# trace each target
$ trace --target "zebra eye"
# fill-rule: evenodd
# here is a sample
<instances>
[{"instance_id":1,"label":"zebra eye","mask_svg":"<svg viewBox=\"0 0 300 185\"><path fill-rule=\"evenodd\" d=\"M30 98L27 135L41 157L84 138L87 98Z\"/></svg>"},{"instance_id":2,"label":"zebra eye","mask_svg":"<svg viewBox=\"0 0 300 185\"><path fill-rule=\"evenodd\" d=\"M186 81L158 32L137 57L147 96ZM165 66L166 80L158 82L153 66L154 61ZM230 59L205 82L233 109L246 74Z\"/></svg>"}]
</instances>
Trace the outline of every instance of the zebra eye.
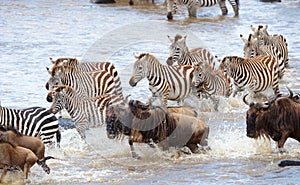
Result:
<instances>
[{"instance_id":1,"label":"zebra eye","mask_svg":"<svg viewBox=\"0 0 300 185\"><path fill-rule=\"evenodd\" d=\"M141 70L144 68L142 66L138 66L138 69Z\"/></svg>"}]
</instances>

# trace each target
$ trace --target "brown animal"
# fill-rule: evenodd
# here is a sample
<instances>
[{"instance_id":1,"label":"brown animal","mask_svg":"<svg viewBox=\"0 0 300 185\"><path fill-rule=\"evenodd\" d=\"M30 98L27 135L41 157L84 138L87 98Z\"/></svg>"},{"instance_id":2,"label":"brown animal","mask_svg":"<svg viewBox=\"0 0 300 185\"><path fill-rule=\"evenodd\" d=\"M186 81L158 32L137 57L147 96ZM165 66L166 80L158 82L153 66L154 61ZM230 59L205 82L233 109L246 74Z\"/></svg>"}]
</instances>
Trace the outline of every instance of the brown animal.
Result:
<instances>
[{"instance_id":1,"label":"brown animal","mask_svg":"<svg viewBox=\"0 0 300 185\"><path fill-rule=\"evenodd\" d=\"M27 180L28 178L29 169L37 162L38 163L43 162L42 160L38 160L38 157L30 150L26 148L18 146L6 141L0 141L0 167L4 169L3 170L0 180L0 182L2 181L6 174L8 169L13 167L14 169L15 167L20 168L24 173Z\"/></svg>"},{"instance_id":2,"label":"brown animal","mask_svg":"<svg viewBox=\"0 0 300 185\"><path fill-rule=\"evenodd\" d=\"M170 146L181 147L186 146L194 153L198 152L198 143L203 147L207 147L207 139L209 131L209 127L202 121L195 117L184 115L185 114L174 113L159 107L141 107L139 101L131 100L128 105L124 106L122 104L109 107L107 114L107 133L109 138L112 139L122 134L129 136L129 144L131 149L132 157L136 158L139 156L134 152L133 142L144 143L156 143L164 149L168 149Z\"/></svg>"},{"instance_id":3,"label":"brown animal","mask_svg":"<svg viewBox=\"0 0 300 185\"><path fill-rule=\"evenodd\" d=\"M41 165L45 172L49 174L50 172L50 168L47 166L45 161L52 158L52 159L54 158L50 156L46 157L44 155L45 151L45 147L43 141L38 138L30 136L24 135L17 131L16 129L12 128L1 128L0 131L0 140L3 141L9 142L16 146L20 146L28 149L32 151L37 157L40 162L37 163L40 165Z\"/></svg>"},{"instance_id":4,"label":"brown animal","mask_svg":"<svg viewBox=\"0 0 300 185\"><path fill-rule=\"evenodd\" d=\"M292 93L288 97L282 96L277 97L268 102L262 103L248 103L246 100L246 94L243 99L245 104L249 105L249 108L247 112L246 122L247 124L247 135L248 137L257 139L258 137L265 136L272 139L277 142L279 151L284 151L283 147L285 143L288 138L292 138L300 142L300 103L296 102Z\"/></svg>"}]
</instances>

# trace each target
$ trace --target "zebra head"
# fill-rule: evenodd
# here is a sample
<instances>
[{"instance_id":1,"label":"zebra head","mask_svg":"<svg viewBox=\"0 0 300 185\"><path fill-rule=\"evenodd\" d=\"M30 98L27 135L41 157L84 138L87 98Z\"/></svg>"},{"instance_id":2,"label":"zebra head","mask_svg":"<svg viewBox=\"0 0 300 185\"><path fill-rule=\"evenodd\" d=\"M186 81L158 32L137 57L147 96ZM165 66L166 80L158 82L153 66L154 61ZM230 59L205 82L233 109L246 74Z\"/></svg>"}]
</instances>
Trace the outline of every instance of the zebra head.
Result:
<instances>
[{"instance_id":1,"label":"zebra head","mask_svg":"<svg viewBox=\"0 0 300 185\"><path fill-rule=\"evenodd\" d=\"M204 70L203 72L203 67L202 65L198 63L198 65L197 63L194 67L193 78L192 82L195 87L197 87L203 83L204 79L203 80L204 76L203 74Z\"/></svg>"},{"instance_id":2,"label":"zebra head","mask_svg":"<svg viewBox=\"0 0 300 185\"><path fill-rule=\"evenodd\" d=\"M243 40L244 44L244 57L249 58L249 57L253 57L257 55L258 43L257 37L256 39L252 34L249 34L248 40L247 38L246 38L241 34L240 33L240 38Z\"/></svg>"},{"instance_id":3,"label":"zebra head","mask_svg":"<svg viewBox=\"0 0 300 185\"><path fill-rule=\"evenodd\" d=\"M49 92L47 96L47 101L51 100L52 102L52 104L49 110L55 114L65 108L66 108L67 104L68 97L71 96L68 94L75 92L75 91L72 87L64 85L57 86L54 90Z\"/></svg>"},{"instance_id":4,"label":"zebra head","mask_svg":"<svg viewBox=\"0 0 300 185\"><path fill-rule=\"evenodd\" d=\"M151 57L150 56L149 58L150 54L146 53L142 54L138 55L140 56L136 56L136 62L134 63L133 72L133 73L130 79L129 83L132 87L136 86L137 83L141 80L147 76L149 70L148 69L147 64Z\"/></svg>"},{"instance_id":5,"label":"zebra head","mask_svg":"<svg viewBox=\"0 0 300 185\"><path fill-rule=\"evenodd\" d=\"M168 37L171 42L170 49L170 53L168 58L166 62L169 65L171 65L176 62L179 64L180 64L179 59L183 57L186 52L187 54L188 50L188 49L186 45L186 36L182 37L180 34L176 34L173 40L169 35Z\"/></svg>"}]
</instances>

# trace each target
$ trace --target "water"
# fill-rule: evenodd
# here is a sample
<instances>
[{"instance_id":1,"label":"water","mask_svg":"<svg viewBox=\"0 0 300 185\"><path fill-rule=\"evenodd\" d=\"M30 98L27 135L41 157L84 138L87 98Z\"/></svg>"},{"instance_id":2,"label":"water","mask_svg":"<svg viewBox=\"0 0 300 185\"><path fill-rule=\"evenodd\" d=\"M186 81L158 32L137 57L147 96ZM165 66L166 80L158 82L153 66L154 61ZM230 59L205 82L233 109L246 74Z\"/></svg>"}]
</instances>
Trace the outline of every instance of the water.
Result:
<instances>
[{"instance_id":1,"label":"water","mask_svg":"<svg viewBox=\"0 0 300 185\"><path fill-rule=\"evenodd\" d=\"M156 1L155 5L142 0L138 1L135 6L130 7L127 0L107 5L92 4L85 0L71 1L48 1L44 0L12 1L2 0L0 4L0 59L1 63L0 74L0 97L2 107L21 108L32 106L50 107L46 99L47 92L44 86L49 76L45 68L51 65L48 58L64 56L75 57L88 61L112 61L120 73L124 94L131 94L131 98L145 100L150 96L146 79L142 81L134 89L128 85L135 53L151 52L163 62L168 56L170 43L166 35L174 36L177 32L186 35L188 47L205 47L221 58L228 55L243 56L243 41L239 38L240 34L247 35L251 32L250 25L267 24L269 32L273 34L278 33L286 37L289 47L290 67L280 85L280 90L286 92L286 85L298 93L300 88L299 79L300 40L299 35L300 2L291 0L280 3L265 3L255 0L241 1L240 16L236 19L232 9L228 3L229 16L221 17L218 6L198 9L198 18L188 18L186 7L181 7L172 21L166 21L166 9L162 0ZM135 144L137 153L141 156L141 160L132 160L126 138L120 141L108 140L104 128L90 129L87 134L87 141L83 143L75 129L63 130L61 148L47 148L47 154L59 158L48 162L52 170L49 175L45 174L38 165L32 167L29 178L32 184L180 184L300 184L299 167L280 168L276 166L281 159L299 159L299 143L289 138L284 147L290 152L283 154L278 153L275 143L262 140L256 141L246 137L245 114L247 109L240 96L235 98L221 99L219 112L211 111L211 102L189 100L185 103L198 107L199 115L210 127L209 144L212 150L206 154L190 155L180 154L175 150L164 152L156 148L151 148L143 144ZM16 172L9 172L5 182L15 184L23 184L22 175Z\"/></svg>"}]
</instances>

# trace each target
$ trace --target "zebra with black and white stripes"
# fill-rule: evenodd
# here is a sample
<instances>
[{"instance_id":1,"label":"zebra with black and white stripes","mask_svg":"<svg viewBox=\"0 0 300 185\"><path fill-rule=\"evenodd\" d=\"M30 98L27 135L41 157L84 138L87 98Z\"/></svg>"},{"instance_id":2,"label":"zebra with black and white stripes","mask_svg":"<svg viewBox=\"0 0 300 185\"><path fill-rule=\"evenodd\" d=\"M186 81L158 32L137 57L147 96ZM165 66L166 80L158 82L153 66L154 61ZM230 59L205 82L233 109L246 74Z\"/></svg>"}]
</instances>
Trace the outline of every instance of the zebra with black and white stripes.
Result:
<instances>
[{"instance_id":1,"label":"zebra with black and white stripes","mask_svg":"<svg viewBox=\"0 0 300 185\"><path fill-rule=\"evenodd\" d=\"M251 25L251 28L254 33L253 32L254 37L258 39L258 42L260 46L264 46L264 45L276 47L278 50L283 59L285 67L289 66L288 65L289 60L288 53L288 45L286 39L281 35L276 35L278 34L272 35L270 35L267 31L268 26L266 24L265 26L259 25L258 28L255 28L255 27Z\"/></svg>"},{"instance_id":2,"label":"zebra with black and white stripes","mask_svg":"<svg viewBox=\"0 0 300 185\"><path fill-rule=\"evenodd\" d=\"M231 95L232 91L232 84L229 75L222 70L215 70L211 68L211 66L205 63L201 63L194 66L193 81L193 83L196 87L200 85L203 88L201 92L210 96L214 95L228 97Z\"/></svg>"},{"instance_id":3,"label":"zebra with black and white stripes","mask_svg":"<svg viewBox=\"0 0 300 185\"><path fill-rule=\"evenodd\" d=\"M60 135L58 120L54 114L48 109L40 107L32 107L24 109L13 109L0 106L0 125L10 126L16 129L21 133L25 135L36 137L40 138L45 144L52 142L52 138L56 135L56 142L59 147L61 137L61 133Z\"/></svg>"},{"instance_id":4,"label":"zebra with black and white stripes","mask_svg":"<svg viewBox=\"0 0 300 185\"><path fill-rule=\"evenodd\" d=\"M79 95L80 94L83 98L92 98L104 94L108 93L112 93L116 94L115 86L113 76L111 76L109 72L102 70L101 71L83 72L79 71L75 68L68 66L56 66L50 72L51 76L47 83L49 87L50 91L56 87L60 85L67 85L73 87Z\"/></svg>"},{"instance_id":5,"label":"zebra with black and white stripes","mask_svg":"<svg viewBox=\"0 0 300 185\"><path fill-rule=\"evenodd\" d=\"M167 12L167 17L169 20L173 19L173 13L174 15L177 11L177 5L184 5L188 8L189 16L194 17L196 17L197 13L197 7L209 7L217 4L218 3L221 9L222 13L222 15L227 15L228 11L227 7L226 6L226 1L224 0L167 0L167 8L168 14ZM235 13L235 17L239 15L239 0L228 0L231 5L232 6Z\"/></svg>"},{"instance_id":6,"label":"zebra with black and white stripes","mask_svg":"<svg viewBox=\"0 0 300 185\"><path fill-rule=\"evenodd\" d=\"M90 98L82 98L80 94L77 93L75 89L69 86L65 85L58 85L54 90L49 92L47 96L47 101L52 102L50 110L55 114L63 109L67 111L72 119L76 128L82 139L86 138L85 132L87 128L94 127L99 127L104 123L105 119L105 113L103 110L99 110L96 106L95 101L98 97Z\"/></svg>"},{"instance_id":7,"label":"zebra with black and white stripes","mask_svg":"<svg viewBox=\"0 0 300 185\"><path fill-rule=\"evenodd\" d=\"M186 65L170 66L161 64L157 58L153 55L148 53L144 53L135 58L137 59L133 67L133 73L130 79L129 83L133 88L137 83L144 78L147 78L149 82L149 88L152 93L152 96L149 101L151 103L158 97L162 97L162 103L167 106L167 100L171 100L180 102L192 93L192 80L194 68L190 65Z\"/></svg>"},{"instance_id":8,"label":"zebra with black and white stripes","mask_svg":"<svg viewBox=\"0 0 300 185\"><path fill-rule=\"evenodd\" d=\"M278 68L277 61L271 56L258 56L251 58L246 58L235 56L225 56L220 64L220 68L224 70L232 79L233 77L234 83L236 88L233 94L234 97L237 93L237 92L245 89L246 87L249 91L254 93L261 92L272 86L275 95L280 93L279 89L278 78Z\"/></svg>"},{"instance_id":9,"label":"zebra with black and white stripes","mask_svg":"<svg viewBox=\"0 0 300 185\"><path fill-rule=\"evenodd\" d=\"M186 40L187 36L183 36L179 34L176 34L174 38L174 39L169 36L168 37L171 42L170 49L170 53L166 63L169 65L174 65L172 64L176 63L179 65L196 65L197 63L204 62L209 64L214 70L215 68L218 63L215 57L207 49L203 48L196 48L191 50L187 47Z\"/></svg>"},{"instance_id":10,"label":"zebra with black and white stripes","mask_svg":"<svg viewBox=\"0 0 300 185\"><path fill-rule=\"evenodd\" d=\"M271 56L275 58L278 64L278 77L281 78L284 76L285 70L285 63L280 51L274 46L272 45L260 45L258 40L251 34L250 33L248 38L249 39L247 39L241 35L240 36L244 43L244 57L252 57L260 55L267 55Z\"/></svg>"},{"instance_id":11,"label":"zebra with black and white stripes","mask_svg":"<svg viewBox=\"0 0 300 185\"><path fill-rule=\"evenodd\" d=\"M214 70L211 66L206 63L200 63L194 66L193 81L192 81L194 86L197 87L201 87L201 89L200 93L204 95L208 95L209 98L213 101L215 110L218 110L219 99L217 98L220 96L229 97L232 93L232 85L230 77L222 70Z\"/></svg>"},{"instance_id":12,"label":"zebra with black and white stripes","mask_svg":"<svg viewBox=\"0 0 300 185\"><path fill-rule=\"evenodd\" d=\"M51 61L53 65L52 69L57 66L69 66L74 68L78 71L85 72L90 72L94 71L103 70L109 72L112 77L113 75L115 87L115 93L122 98L123 98L123 93L122 89L121 82L118 72L113 64L109 62L79 62L77 58L58 58L55 60L51 58L50 57L50 61ZM46 89L49 90L51 90L48 83L46 85Z\"/></svg>"}]
</instances>

